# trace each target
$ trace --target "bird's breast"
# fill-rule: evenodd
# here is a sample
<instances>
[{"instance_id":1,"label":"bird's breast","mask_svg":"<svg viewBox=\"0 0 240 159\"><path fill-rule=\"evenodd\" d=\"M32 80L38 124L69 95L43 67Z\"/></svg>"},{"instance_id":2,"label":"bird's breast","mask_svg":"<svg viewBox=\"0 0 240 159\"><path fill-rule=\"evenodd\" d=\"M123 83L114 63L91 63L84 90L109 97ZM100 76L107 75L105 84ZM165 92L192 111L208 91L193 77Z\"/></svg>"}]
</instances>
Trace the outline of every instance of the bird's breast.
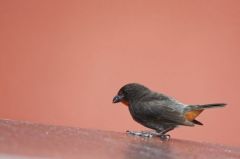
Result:
<instances>
[{"instance_id":1,"label":"bird's breast","mask_svg":"<svg viewBox=\"0 0 240 159\"><path fill-rule=\"evenodd\" d=\"M129 111L131 115L134 120L141 123L143 121L144 117L145 116L142 116L141 110L138 108L136 104L129 104L128 109L129 107Z\"/></svg>"}]
</instances>

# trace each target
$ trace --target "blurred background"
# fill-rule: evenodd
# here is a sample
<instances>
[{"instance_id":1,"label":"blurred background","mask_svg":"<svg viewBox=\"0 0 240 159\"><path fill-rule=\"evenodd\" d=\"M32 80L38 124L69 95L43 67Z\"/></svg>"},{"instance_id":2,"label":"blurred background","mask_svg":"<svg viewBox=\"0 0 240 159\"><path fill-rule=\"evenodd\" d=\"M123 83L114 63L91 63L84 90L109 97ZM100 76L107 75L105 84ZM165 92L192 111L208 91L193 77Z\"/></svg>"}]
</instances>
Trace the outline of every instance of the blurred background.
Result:
<instances>
[{"instance_id":1,"label":"blurred background","mask_svg":"<svg viewBox=\"0 0 240 159\"><path fill-rule=\"evenodd\" d=\"M5 118L43 123L122 132L126 130L144 130L145 128L133 121L126 107L121 104L112 104L112 99L122 85L131 82L139 82L154 90L170 95L185 103L200 104L219 102L225 102L229 105L223 109L213 109L203 112L198 118L205 126L187 127L181 127L171 132L172 137L176 138L217 143L236 146L240 146L239 136L240 132L240 102L239 98L240 82L240 0L206 0L198 1L187 0L183 1L175 0L162 1L156 0L122 0L118 1L106 0L102 1L94 0L73 0L69 1L59 0L0 0L0 118Z\"/></svg>"}]
</instances>

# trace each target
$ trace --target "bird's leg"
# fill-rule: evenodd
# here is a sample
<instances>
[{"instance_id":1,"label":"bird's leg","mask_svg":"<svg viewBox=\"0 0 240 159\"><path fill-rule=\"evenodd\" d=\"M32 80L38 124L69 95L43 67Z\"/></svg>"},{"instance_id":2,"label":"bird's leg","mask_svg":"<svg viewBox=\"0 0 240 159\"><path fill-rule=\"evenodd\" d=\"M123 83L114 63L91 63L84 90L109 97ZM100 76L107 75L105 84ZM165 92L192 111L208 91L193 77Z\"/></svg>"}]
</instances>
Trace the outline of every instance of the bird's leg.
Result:
<instances>
[{"instance_id":1,"label":"bird's leg","mask_svg":"<svg viewBox=\"0 0 240 159\"><path fill-rule=\"evenodd\" d=\"M164 140L169 140L171 136L169 134L165 134L168 132L174 129L174 127L170 127L159 131L157 131L158 135L156 136L159 136L161 140L166 141Z\"/></svg>"},{"instance_id":2,"label":"bird's leg","mask_svg":"<svg viewBox=\"0 0 240 159\"><path fill-rule=\"evenodd\" d=\"M168 132L174 129L174 127L170 127L168 128L155 131L131 131L127 130L127 132L126 130L127 134L139 136L146 137L150 137L148 138L155 136L161 137L159 138L164 141L167 140L171 139L170 138L170 135L169 134L165 134Z\"/></svg>"},{"instance_id":3,"label":"bird's leg","mask_svg":"<svg viewBox=\"0 0 240 159\"><path fill-rule=\"evenodd\" d=\"M131 131L127 130L127 132L126 130L127 134L139 136L145 137L149 137L149 138L157 135L158 133L154 131Z\"/></svg>"}]
</instances>

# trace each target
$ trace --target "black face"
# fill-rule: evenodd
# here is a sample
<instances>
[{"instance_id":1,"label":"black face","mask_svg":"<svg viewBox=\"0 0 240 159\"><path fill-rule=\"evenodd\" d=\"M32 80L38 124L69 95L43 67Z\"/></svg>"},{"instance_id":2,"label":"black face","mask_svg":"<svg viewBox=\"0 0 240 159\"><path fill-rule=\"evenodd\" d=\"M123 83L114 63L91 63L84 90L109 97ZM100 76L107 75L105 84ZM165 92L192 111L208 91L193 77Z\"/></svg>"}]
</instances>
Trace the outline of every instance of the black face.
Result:
<instances>
[{"instance_id":1,"label":"black face","mask_svg":"<svg viewBox=\"0 0 240 159\"><path fill-rule=\"evenodd\" d=\"M141 96L147 91L149 91L149 89L142 85L135 83L132 83L128 84L124 86L119 90L117 95L113 98L113 103L117 103L123 101L123 100L127 101L135 99Z\"/></svg>"}]
</instances>

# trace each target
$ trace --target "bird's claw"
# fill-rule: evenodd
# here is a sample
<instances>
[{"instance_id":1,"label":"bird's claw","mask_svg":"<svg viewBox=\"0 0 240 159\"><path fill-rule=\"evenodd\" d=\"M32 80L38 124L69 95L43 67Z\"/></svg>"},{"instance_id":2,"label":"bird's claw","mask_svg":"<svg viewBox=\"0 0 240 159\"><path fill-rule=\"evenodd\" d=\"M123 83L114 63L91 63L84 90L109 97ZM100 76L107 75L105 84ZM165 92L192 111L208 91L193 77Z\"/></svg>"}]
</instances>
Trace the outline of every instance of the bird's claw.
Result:
<instances>
[{"instance_id":1,"label":"bird's claw","mask_svg":"<svg viewBox=\"0 0 240 159\"><path fill-rule=\"evenodd\" d=\"M144 137L150 138L153 137L154 134L152 132L144 131L131 131L127 130L127 132L126 130L127 134L139 136Z\"/></svg>"},{"instance_id":2,"label":"bird's claw","mask_svg":"<svg viewBox=\"0 0 240 159\"><path fill-rule=\"evenodd\" d=\"M162 141L166 141L170 140L170 138L171 136L167 134L161 134L163 135L159 135L159 136Z\"/></svg>"},{"instance_id":3,"label":"bird's claw","mask_svg":"<svg viewBox=\"0 0 240 159\"><path fill-rule=\"evenodd\" d=\"M152 136L156 136L158 137L163 141L167 141L169 140L171 136L168 134L164 134L156 132L146 131L131 131L127 130L127 132L126 130L127 134L138 136L149 138L154 137Z\"/></svg>"}]
</instances>

